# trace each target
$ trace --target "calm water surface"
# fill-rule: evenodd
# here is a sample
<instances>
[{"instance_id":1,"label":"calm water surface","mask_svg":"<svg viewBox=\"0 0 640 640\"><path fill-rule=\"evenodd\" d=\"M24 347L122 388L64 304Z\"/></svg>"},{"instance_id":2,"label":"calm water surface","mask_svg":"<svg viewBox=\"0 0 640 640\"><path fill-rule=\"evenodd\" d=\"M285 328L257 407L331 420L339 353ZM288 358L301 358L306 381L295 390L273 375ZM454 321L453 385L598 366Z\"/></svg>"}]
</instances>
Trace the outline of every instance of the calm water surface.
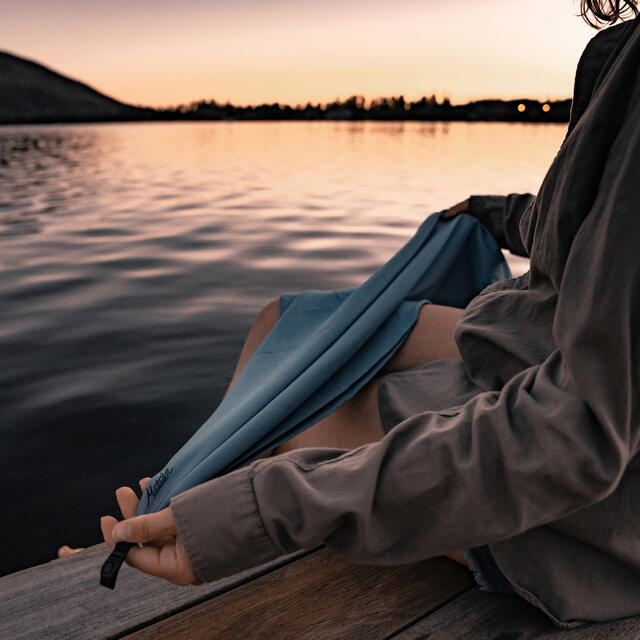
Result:
<instances>
[{"instance_id":1,"label":"calm water surface","mask_svg":"<svg viewBox=\"0 0 640 640\"><path fill-rule=\"evenodd\" d=\"M535 191L566 132L563 125L448 123L296 123L197 123L0 127L0 466L3 525L0 529L0 574L52 559L59 544L88 545L99 540L98 515L115 511L114 488L155 473L217 406L253 317L264 303L284 292L309 288L332 289L358 285L401 246L426 216L474 194ZM526 264L513 261L514 270L521 272Z\"/></svg>"}]
</instances>

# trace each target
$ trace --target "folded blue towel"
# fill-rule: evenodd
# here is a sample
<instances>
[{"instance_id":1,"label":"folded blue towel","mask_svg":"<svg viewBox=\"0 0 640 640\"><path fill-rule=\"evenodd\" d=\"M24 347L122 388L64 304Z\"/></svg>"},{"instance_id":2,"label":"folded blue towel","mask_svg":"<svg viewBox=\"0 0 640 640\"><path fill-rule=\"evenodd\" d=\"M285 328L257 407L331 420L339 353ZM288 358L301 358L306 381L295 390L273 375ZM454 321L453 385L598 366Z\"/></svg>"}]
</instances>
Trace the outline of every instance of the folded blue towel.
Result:
<instances>
[{"instance_id":1,"label":"folded blue towel","mask_svg":"<svg viewBox=\"0 0 640 640\"><path fill-rule=\"evenodd\" d=\"M138 506L137 514L155 512L168 506L171 498L199 484L239 467L311 426L357 393L390 359L409 334L417 319L419 308L426 303L463 307L488 284L512 275L495 240L475 218L463 213L448 221L442 221L438 212L427 218L410 241L361 286L355 289L329 292L310 291L281 297L281 318L256 351L229 392L214 413L151 481ZM102 583L113 587L119 564L128 550L127 543L119 543L120 551L106 562Z\"/></svg>"}]
</instances>

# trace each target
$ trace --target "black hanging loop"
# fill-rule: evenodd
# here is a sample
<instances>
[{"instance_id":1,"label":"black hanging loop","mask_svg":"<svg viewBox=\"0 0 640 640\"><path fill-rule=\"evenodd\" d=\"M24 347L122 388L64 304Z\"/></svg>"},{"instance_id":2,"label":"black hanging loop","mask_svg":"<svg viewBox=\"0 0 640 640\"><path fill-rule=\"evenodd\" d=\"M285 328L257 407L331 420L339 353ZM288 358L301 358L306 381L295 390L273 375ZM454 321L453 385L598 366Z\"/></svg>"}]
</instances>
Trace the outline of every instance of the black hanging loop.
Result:
<instances>
[{"instance_id":1,"label":"black hanging loop","mask_svg":"<svg viewBox=\"0 0 640 640\"><path fill-rule=\"evenodd\" d=\"M126 557L128 552L135 544L131 542L121 542L117 543L114 549L103 564L101 569L100 578L100 584L110 589L114 589L119 570Z\"/></svg>"}]
</instances>

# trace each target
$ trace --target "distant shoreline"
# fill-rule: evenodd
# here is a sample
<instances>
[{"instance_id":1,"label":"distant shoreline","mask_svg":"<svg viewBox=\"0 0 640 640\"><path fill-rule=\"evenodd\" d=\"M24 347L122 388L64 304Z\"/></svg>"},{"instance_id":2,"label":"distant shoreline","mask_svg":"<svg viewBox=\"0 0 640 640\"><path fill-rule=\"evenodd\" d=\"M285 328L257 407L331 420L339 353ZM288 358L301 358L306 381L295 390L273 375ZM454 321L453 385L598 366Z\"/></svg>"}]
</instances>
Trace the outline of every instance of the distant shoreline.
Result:
<instances>
[{"instance_id":1,"label":"distant shoreline","mask_svg":"<svg viewBox=\"0 0 640 640\"><path fill-rule=\"evenodd\" d=\"M528 99L512 100L480 100L461 105L452 105L446 100L441 104L424 100L407 105L395 103L385 98L367 108L347 102L303 107L293 107L276 103L256 106L239 107L229 104L218 104L214 101L205 101L170 109L155 109L147 107L130 107L128 113L98 117L88 117L68 115L61 117L33 116L0 121L0 125L117 123L132 122L223 121L313 121L466 122L568 123L570 118L571 99L543 102Z\"/></svg>"},{"instance_id":2,"label":"distant shoreline","mask_svg":"<svg viewBox=\"0 0 640 640\"><path fill-rule=\"evenodd\" d=\"M570 117L571 99L544 102L523 98L514 100L484 99L453 106L447 96L440 103L435 95L425 96L413 102L406 101L403 95L368 99L361 95L353 95L344 100L337 99L332 102L291 106L277 103L243 106L237 106L228 102L221 104L213 100L202 100L167 108L156 108L126 104L103 94L84 83L74 80L33 61L0 50L0 125L162 121L392 121L432 121L567 123Z\"/></svg>"}]
</instances>

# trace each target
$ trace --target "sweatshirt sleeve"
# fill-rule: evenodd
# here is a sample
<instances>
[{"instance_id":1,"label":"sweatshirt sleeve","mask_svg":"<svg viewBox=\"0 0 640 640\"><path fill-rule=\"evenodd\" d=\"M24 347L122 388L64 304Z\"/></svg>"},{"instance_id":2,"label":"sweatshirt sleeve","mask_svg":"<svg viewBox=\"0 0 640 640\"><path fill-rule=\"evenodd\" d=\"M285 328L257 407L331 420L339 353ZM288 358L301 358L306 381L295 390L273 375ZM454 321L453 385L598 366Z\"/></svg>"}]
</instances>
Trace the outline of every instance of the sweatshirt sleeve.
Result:
<instances>
[{"instance_id":1,"label":"sweatshirt sleeve","mask_svg":"<svg viewBox=\"0 0 640 640\"><path fill-rule=\"evenodd\" d=\"M483 392L455 411L419 413L394 427L381 441L348 451L337 449L303 449L257 462L178 495L171 503L178 530L196 575L208 582L268 561L286 553L323 544L358 563L387 565L406 563L452 551L495 542L556 519L604 498L616 487L628 458L629 442L616 423L601 420L577 394L575 380L558 351L541 366L529 369L512 379L500 393Z\"/></svg>"},{"instance_id":2,"label":"sweatshirt sleeve","mask_svg":"<svg viewBox=\"0 0 640 640\"><path fill-rule=\"evenodd\" d=\"M517 194L513 193L506 196L496 196L474 195L469 198L469 213L479 219L482 224L486 226L502 248L507 249L517 255L528 257L528 254L522 242L519 229L520 220L527 209L533 204L534 197L531 193Z\"/></svg>"},{"instance_id":3,"label":"sweatshirt sleeve","mask_svg":"<svg viewBox=\"0 0 640 640\"><path fill-rule=\"evenodd\" d=\"M640 126L634 134L621 135L610 153L597 197L572 238L560 283L553 332L557 347L541 364L527 368L510 379L500 391L485 391L447 412L421 412L394 426L381 441L350 450L309 448L259 461L176 496L171 504L181 538L197 575L204 580L213 580L262 563L289 552L322 544L355 561L366 564L398 564L505 539L555 520L606 498L617 486L631 457L638 452L640 421L640 279L637 165L640 161Z\"/></svg>"}]
</instances>

